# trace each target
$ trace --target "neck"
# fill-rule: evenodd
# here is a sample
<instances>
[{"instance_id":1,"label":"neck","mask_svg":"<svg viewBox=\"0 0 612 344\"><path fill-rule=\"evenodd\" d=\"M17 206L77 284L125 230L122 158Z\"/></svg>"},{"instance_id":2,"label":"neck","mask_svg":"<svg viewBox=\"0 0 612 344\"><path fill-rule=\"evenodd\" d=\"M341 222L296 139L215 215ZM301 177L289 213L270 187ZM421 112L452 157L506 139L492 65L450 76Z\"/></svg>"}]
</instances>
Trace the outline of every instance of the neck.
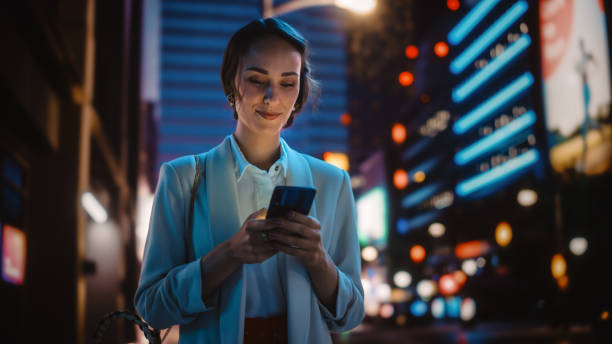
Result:
<instances>
[{"instance_id":1,"label":"neck","mask_svg":"<svg viewBox=\"0 0 612 344\"><path fill-rule=\"evenodd\" d=\"M267 171L274 162L280 158L280 135L273 136L251 135L243 131L237 130L234 133L234 137L247 161L252 164L265 171Z\"/></svg>"}]
</instances>

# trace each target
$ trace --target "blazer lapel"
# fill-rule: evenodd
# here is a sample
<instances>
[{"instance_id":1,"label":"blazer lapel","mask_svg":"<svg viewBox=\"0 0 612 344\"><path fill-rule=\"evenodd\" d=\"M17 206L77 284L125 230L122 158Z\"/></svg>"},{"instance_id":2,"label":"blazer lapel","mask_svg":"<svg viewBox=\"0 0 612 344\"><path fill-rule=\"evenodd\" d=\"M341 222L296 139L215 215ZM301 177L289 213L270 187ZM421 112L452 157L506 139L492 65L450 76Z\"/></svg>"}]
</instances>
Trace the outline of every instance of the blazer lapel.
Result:
<instances>
[{"instance_id":1,"label":"blazer lapel","mask_svg":"<svg viewBox=\"0 0 612 344\"><path fill-rule=\"evenodd\" d=\"M304 266L300 263L298 259L292 256L284 254L279 254L279 259L283 280L282 282L285 288L287 298L288 328L289 343L305 343L308 339L310 331L310 317L313 294L309 276ZM292 186L305 186L314 187L314 183L309 165L305 158L299 153L293 150L283 141L284 146L288 159L287 185ZM309 215L316 217L316 207L313 201Z\"/></svg>"},{"instance_id":2,"label":"blazer lapel","mask_svg":"<svg viewBox=\"0 0 612 344\"><path fill-rule=\"evenodd\" d=\"M206 163L207 179L207 194L210 218L210 228L215 246L231 238L238 230L240 226L238 212L236 182L232 180L235 176L233 169L231 148L229 138L226 139L212 151ZM243 342L242 338L244 323L245 293L243 279L243 269L241 268L227 278L220 290L221 290L219 302L221 342L234 344Z\"/></svg>"}]
</instances>

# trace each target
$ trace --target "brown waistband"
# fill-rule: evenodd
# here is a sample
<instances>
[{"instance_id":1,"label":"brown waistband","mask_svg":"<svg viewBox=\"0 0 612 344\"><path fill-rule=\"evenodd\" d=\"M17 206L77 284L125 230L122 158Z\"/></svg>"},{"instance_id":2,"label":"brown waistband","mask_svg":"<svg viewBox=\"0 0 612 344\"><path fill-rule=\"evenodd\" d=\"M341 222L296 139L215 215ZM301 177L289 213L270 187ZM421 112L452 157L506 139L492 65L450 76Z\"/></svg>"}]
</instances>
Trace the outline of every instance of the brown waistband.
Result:
<instances>
[{"instance_id":1,"label":"brown waistband","mask_svg":"<svg viewBox=\"0 0 612 344\"><path fill-rule=\"evenodd\" d=\"M284 344L288 343L287 322L287 317L285 313L281 315L276 315L266 318L245 318L244 333L244 344L257 344L261 343L272 344Z\"/></svg>"}]
</instances>

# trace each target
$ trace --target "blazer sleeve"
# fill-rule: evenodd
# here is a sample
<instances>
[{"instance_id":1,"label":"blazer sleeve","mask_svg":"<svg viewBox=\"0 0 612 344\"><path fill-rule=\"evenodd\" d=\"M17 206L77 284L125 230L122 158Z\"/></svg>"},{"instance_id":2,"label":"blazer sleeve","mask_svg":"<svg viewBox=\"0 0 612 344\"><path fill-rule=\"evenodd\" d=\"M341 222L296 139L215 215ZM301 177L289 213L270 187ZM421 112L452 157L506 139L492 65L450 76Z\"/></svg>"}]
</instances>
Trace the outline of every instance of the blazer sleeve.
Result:
<instances>
[{"instance_id":1,"label":"blazer sleeve","mask_svg":"<svg viewBox=\"0 0 612 344\"><path fill-rule=\"evenodd\" d=\"M139 314L153 327L159 329L167 328L173 325L187 323L195 319L198 314L212 310L214 306L206 306L201 298L202 284L202 276L199 259L186 263L185 235L191 235L191 229L186 229L187 208L189 205L190 195L185 193L175 169L171 164L164 164L161 168L158 186L155 194L143 259L143 265L138 287L135 296L135 307Z\"/></svg>"},{"instance_id":2,"label":"blazer sleeve","mask_svg":"<svg viewBox=\"0 0 612 344\"><path fill-rule=\"evenodd\" d=\"M319 300L319 308L330 331L341 332L349 330L360 324L364 317L364 294L360 276L361 270L360 249L357 235L355 206L349 176L343 171L342 185L339 194L336 215L334 222L334 230L340 232L335 236L335 241L332 245L329 253L336 265L338 277L338 290L335 313L330 312Z\"/></svg>"}]
</instances>

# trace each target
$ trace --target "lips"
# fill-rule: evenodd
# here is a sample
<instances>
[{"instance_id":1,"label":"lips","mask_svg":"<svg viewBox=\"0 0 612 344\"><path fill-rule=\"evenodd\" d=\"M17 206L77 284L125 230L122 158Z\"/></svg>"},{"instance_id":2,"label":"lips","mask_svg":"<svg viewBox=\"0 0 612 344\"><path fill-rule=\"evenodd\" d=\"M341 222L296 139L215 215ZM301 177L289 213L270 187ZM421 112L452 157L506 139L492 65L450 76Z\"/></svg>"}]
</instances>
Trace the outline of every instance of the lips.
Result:
<instances>
[{"instance_id":1,"label":"lips","mask_svg":"<svg viewBox=\"0 0 612 344\"><path fill-rule=\"evenodd\" d=\"M259 111L256 110L256 113L266 120L274 120L280 116L282 114L280 113L275 113L271 112Z\"/></svg>"}]
</instances>

